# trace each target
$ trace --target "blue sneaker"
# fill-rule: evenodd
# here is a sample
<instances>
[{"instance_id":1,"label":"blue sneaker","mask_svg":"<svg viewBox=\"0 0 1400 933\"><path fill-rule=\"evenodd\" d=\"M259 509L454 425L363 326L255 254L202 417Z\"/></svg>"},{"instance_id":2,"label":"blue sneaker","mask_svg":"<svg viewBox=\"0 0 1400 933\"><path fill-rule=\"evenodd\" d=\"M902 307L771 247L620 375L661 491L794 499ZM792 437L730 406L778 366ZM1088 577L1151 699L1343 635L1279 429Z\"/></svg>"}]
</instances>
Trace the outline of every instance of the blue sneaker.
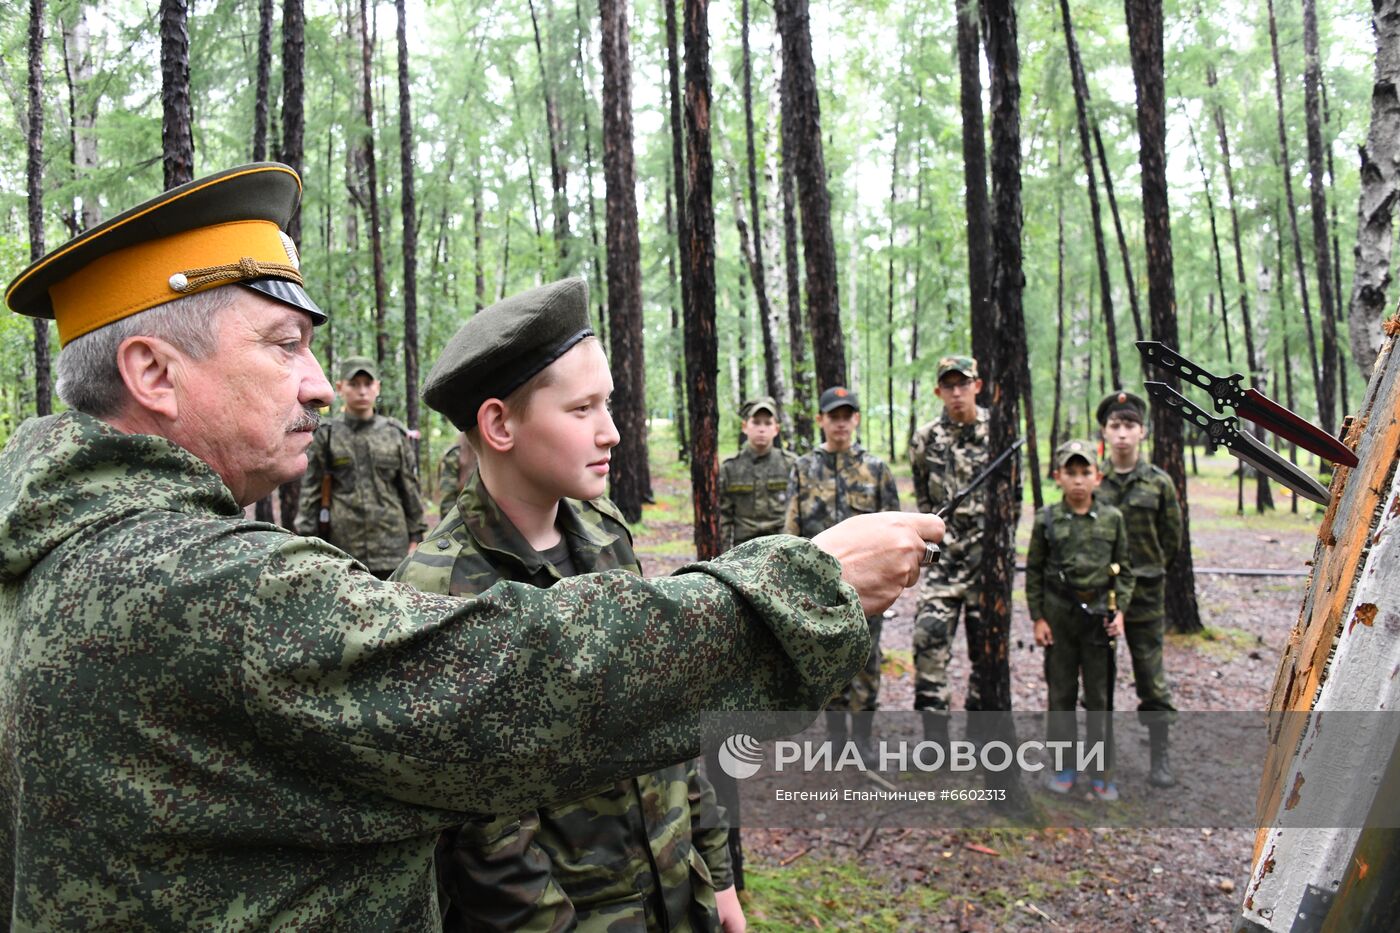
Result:
<instances>
[{"instance_id":1,"label":"blue sneaker","mask_svg":"<svg viewBox=\"0 0 1400 933\"><path fill-rule=\"evenodd\" d=\"M1107 802L1115 802L1120 798L1115 783L1111 781L1107 781L1103 779L1094 779L1091 786L1094 796L1098 799Z\"/></svg>"},{"instance_id":2,"label":"blue sneaker","mask_svg":"<svg viewBox=\"0 0 1400 933\"><path fill-rule=\"evenodd\" d=\"M1061 794L1069 793L1074 784L1076 774L1073 769L1066 769L1053 773L1047 782L1047 789L1054 793Z\"/></svg>"}]
</instances>

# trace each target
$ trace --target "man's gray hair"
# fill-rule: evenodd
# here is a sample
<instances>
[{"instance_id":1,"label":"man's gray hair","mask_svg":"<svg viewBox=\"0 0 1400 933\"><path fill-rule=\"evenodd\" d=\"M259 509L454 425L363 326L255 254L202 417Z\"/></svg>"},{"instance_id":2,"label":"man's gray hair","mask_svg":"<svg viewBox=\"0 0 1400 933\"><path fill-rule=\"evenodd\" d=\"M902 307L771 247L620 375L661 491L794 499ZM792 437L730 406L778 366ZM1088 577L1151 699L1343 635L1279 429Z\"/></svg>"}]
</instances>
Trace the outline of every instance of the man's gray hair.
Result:
<instances>
[{"instance_id":1,"label":"man's gray hair","mask_svg":"<svg viewBox=\"0 0 1400 933\"><path fill-rule=\"evenodd\" d=\"M118 320L74 339L63 348L56 362L57 394L69 407L96 417L106 417L119 413L129 396L117 365L116 354L122 342L133 336L158 337L193 359L206 359L217 346L217 319L220 312L231 305L238 295L238 286L227 285L179 298Z\"/></svg>"}]
</instances>

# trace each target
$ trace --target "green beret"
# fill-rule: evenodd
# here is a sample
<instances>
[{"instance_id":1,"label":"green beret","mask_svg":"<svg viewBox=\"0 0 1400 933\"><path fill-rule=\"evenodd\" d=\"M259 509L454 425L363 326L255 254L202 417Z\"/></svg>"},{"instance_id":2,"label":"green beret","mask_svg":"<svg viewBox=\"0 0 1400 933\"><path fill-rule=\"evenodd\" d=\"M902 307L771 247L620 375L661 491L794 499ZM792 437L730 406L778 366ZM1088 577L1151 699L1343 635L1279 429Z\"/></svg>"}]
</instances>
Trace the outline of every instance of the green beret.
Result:
<instances>
[{"instance_id":1,"label":"green beret","mask_svg":"<svg viewBox=\"0 0 1400 933\"><path fill-rule=\"evenodd\" d=\"M1063 443L1057 447L1054 453L1054 469L1060 469L1071 460L1078 458L1093 466L1097 464L1095 444L1086 440L1073 439Z\"/></svg>"},{"instance_id":2,"label":"green beret","mask_svg":"<svg viewBox=\"0 0 1400 933\"><path fill-rule=\"evenodd\" d=\"M446 416L461 432L476 426L478 409L488 398L504 399L594 331L590 326L587 281L579 276L538 287L504 299L470 318L451 338L425 379L421 397L430 408Z\"/></svg>"},{"instance_id":3,"label":"green beret","mask_svg":"<svg viewBox=\"0 0 1400 933\"><path fill-rule=\"evenodd\" d=\"M380 381L378 369L373 360L364 356L355 356L344 359L339 370L339 380L348 381L352 379L358 374L363 372L374 381Z\"/></svg>"},{"instance_id":4,"label":"green beret","mask_svg":"<svg viewBox=\"0 0 1400 933\"><path fill-rule=\"evenodd\" d=\"M1104 426L1110 417L1116 415L1120 417L1145 423L1146 419L1147 405L1144 399L1133 393L1121 389L1105 396L1098 405L1096 415L1099 425Z\"/></svg>"}]
</instances>

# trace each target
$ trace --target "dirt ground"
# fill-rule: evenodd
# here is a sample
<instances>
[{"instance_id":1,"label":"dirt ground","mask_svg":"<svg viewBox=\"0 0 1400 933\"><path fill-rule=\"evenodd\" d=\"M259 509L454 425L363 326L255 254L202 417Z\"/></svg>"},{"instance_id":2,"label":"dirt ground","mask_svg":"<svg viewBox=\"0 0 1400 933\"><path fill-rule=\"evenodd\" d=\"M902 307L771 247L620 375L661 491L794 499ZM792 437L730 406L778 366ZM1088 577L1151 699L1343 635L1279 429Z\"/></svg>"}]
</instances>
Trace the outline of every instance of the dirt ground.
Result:
<instances>
[{"instance_id":1,"label":"dirt ground","mask_svg":"<svg viewBox=\"0 0 1400 933\"><path fill-rule=\"evenodd\" d=\"M1239 894L1248 875L1254 835L1251 829L1202 827L1187 829L918 830L893 828L867 833L848 830L745 830L746 910L752 930L846 929L893 930L924 928L977 931L1053 928L1067 930L1228 930L1239 909ZM1256 710L1266 708L1275 668L1301 602L1306 576L1246 576L1201 572L1197 589L1205 634L1169 637L1164 659L1176 706L1183 710ZM1254 516L1250 488L1247 515L1237 516L1232 460L1204 457L1189 484L1193 551L1197 568L1264 568L1305 573L1319 518L1310 502L1291 515L1286 496L1277 512ZM636 544L650 574L667 573L691 559L688 482L679 466L656 477L657 505L648 509ZM913 699L911 639L916 592L903 594L884 626L881 709L909 710ZM1033 644L1018 573L1014 605L1011 669L1015 709L1044 709L1043 658ZM1177 787L1163 792L1144 786L1121 786L1125 797L1145 795L1164 808L1192 793L1192 774L1185 762L1176 761ZM961 709L968 670L962 631L954 643L954 709ZM1119 663L1119 707L1136 701L1126 654ZM1027 505L1018 537L1023 557L1033 513ZM901 501L914 508L907 477L901 480ZM1047 499L1059 496L1053 485L1046 485ZM1239 789L1252 799L1256 787Z\"/></svg>"}]
</instances>

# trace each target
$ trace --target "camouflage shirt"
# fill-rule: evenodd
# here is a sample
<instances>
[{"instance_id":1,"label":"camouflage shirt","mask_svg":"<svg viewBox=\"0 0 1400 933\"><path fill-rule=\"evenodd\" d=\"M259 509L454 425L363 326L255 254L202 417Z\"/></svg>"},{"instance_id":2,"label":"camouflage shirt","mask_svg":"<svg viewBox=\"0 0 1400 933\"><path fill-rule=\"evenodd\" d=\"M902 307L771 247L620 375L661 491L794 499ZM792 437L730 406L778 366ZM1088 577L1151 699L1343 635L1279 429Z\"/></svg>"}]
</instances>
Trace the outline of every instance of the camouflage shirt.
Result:
<instances>
[{"instance_id":1,"label":"camouflage shirt","mask_svg":"<svg viewBox=\"0 0 1400 933\"><path fill-rule=\"evenodd\" d=\"M978 406L973 423L962 425L951 420L945 411L940 417L920 427L912 436L909 449L916 498L920 512L933 513L969 484L989 463L988 431L989 412ZM926 569L924 593L938 597L959 597L965 594L969 585L980 577L986 498L985 486L967 497L951 515L945 516L947 531L940 561Z\"/></svg>"},{"instance_id":2,"label":"camouflage shirt","mask_svg":"<svg viewBox=\"0 0 1400 933\"><path fill-rule=\"evenodd\" d=\"M788 503L784 533L809 538L854 515L885 511L898 511L900 507L894 478L885 463L856 444L845 452L831 452L819 447L796 460L790 475L787 493Z\"/></svg>"},{"instance_id":3,"label":"camouflage shirt","mask_svg":"<svg viewBox=\"0 0 1400 933\"><path fill-rule=\"evenodd\" d=\"M471 930L567 930L572 917L580 930L639 929L666 931L709 929L715 889L732 885L725 824L708 783L692 761L626 780L590 796L523 816L473 824L449 835L438 870L454 903L448 926ZM465 595L483 591L502 578L548 588L561 579L559 570L527 543L491 497L475 471L457 500L458 511L435 529L421 548L404 562L392 578L427 591ZM641 574L624 519L608 499L581 502L561 500L557 523L578 573L618 568Z\"/></svg>"},{"instance_id":4,"label":"camouflage shirt","mask_svg":"<svg viewBox=\"0 0 1400 933\"><path fill-rule=\"evenodd\" d=\"M320 425L308 450L308 469L303 477L296 531L307 535L316 533L321 502L322 478L328 469L332 478L330 514L331 526L328 541L377 572L392 571L406 555L411 541L420 541L426 529L416 469L405 426L396 420L378 414L363 420L344 412Z\"/></svg>"},{"instance_id":5,"label":"camouflage shirt","mask_svg":"<svg viewBox=\"0 0 1400 933\"><path fill-rule=\"evenodd\" d=\"M787 490L790 471L798 457L786 449L772 448L760 458L747 443L739 452L721 463L718 480L719 487L721 551L760 536L782 533L787 511Z\"/></svg>"},{"instance_id":6,"label":"camouflage shirt","mask_svg":"<svg viewBox=\"0 0 1400 933\"><path fill-rule=\"evenodd\" d=\"M1165 614L1163 580L1167 566L1173 561L1181 545L1182 515L1175 485L1167 473L1140 456L1133 470L1126 473L1117 473L1108 461L1103 466L1103 480L1095 494L1096 501L1116 506L1124 515L1134 576L1138 582L1133 602L1125 611L1125 618L1131 621L1145 621L1160 618Z\"/></svg>"},{"instance_id":7,"label":"camouflage shirt","mask_svg":"<svg viewBox=\"0 0 1400 933\"><path fill-rule=\"evenodd\" d=\"M1128 606L1134 585L1126 530L1122 514L1110 505L1096 504L1084 515L1076 514L1063 501L1046 506L1037 512L1027 554L1025 592L1032 620L1046 617L1047 611L1066 611L1081 598L1078 593L1092 590L1091 608L1102 609L1107 605L1106 595L1110 587L1115 591L1119 610ZM1119 569L1115 577L1109 565L1117 563Z\"/></svg>"},{"instance_id":8,"label":"camouflage shirt","mask_svg":"<svg viewBox=\"0 0 1400 933\"><path fill-rule=\"evenodd\" d=\"M462 448L460 444L453 444L443 455L439 463L438 484L439 518L445 520L463 487L461 472L462 462Z\"/></svg>"},{"instance_id":9,"label":"camouflage shirt","mask_svg":"<svg viewBox=\"0 0 1400 933\"><path fill-rule=\"evenodd\" d=\"M433 930L440 925L431 860L439 832L469 820L563 802L641 771L690 758L727 737L702 713L719 710L815 710L863 664L870 648L867 624L835 561L804 541L771 537L659 580L617 572L574 578L547 590L504 581L476 600L446 597L376 580L330 544L247 519L210 466L162 437L124 434L95 418L70 412L21 424L0 456L0 915L14 928L331 928L356 931Z\"/></svg>"}]
</instances>

